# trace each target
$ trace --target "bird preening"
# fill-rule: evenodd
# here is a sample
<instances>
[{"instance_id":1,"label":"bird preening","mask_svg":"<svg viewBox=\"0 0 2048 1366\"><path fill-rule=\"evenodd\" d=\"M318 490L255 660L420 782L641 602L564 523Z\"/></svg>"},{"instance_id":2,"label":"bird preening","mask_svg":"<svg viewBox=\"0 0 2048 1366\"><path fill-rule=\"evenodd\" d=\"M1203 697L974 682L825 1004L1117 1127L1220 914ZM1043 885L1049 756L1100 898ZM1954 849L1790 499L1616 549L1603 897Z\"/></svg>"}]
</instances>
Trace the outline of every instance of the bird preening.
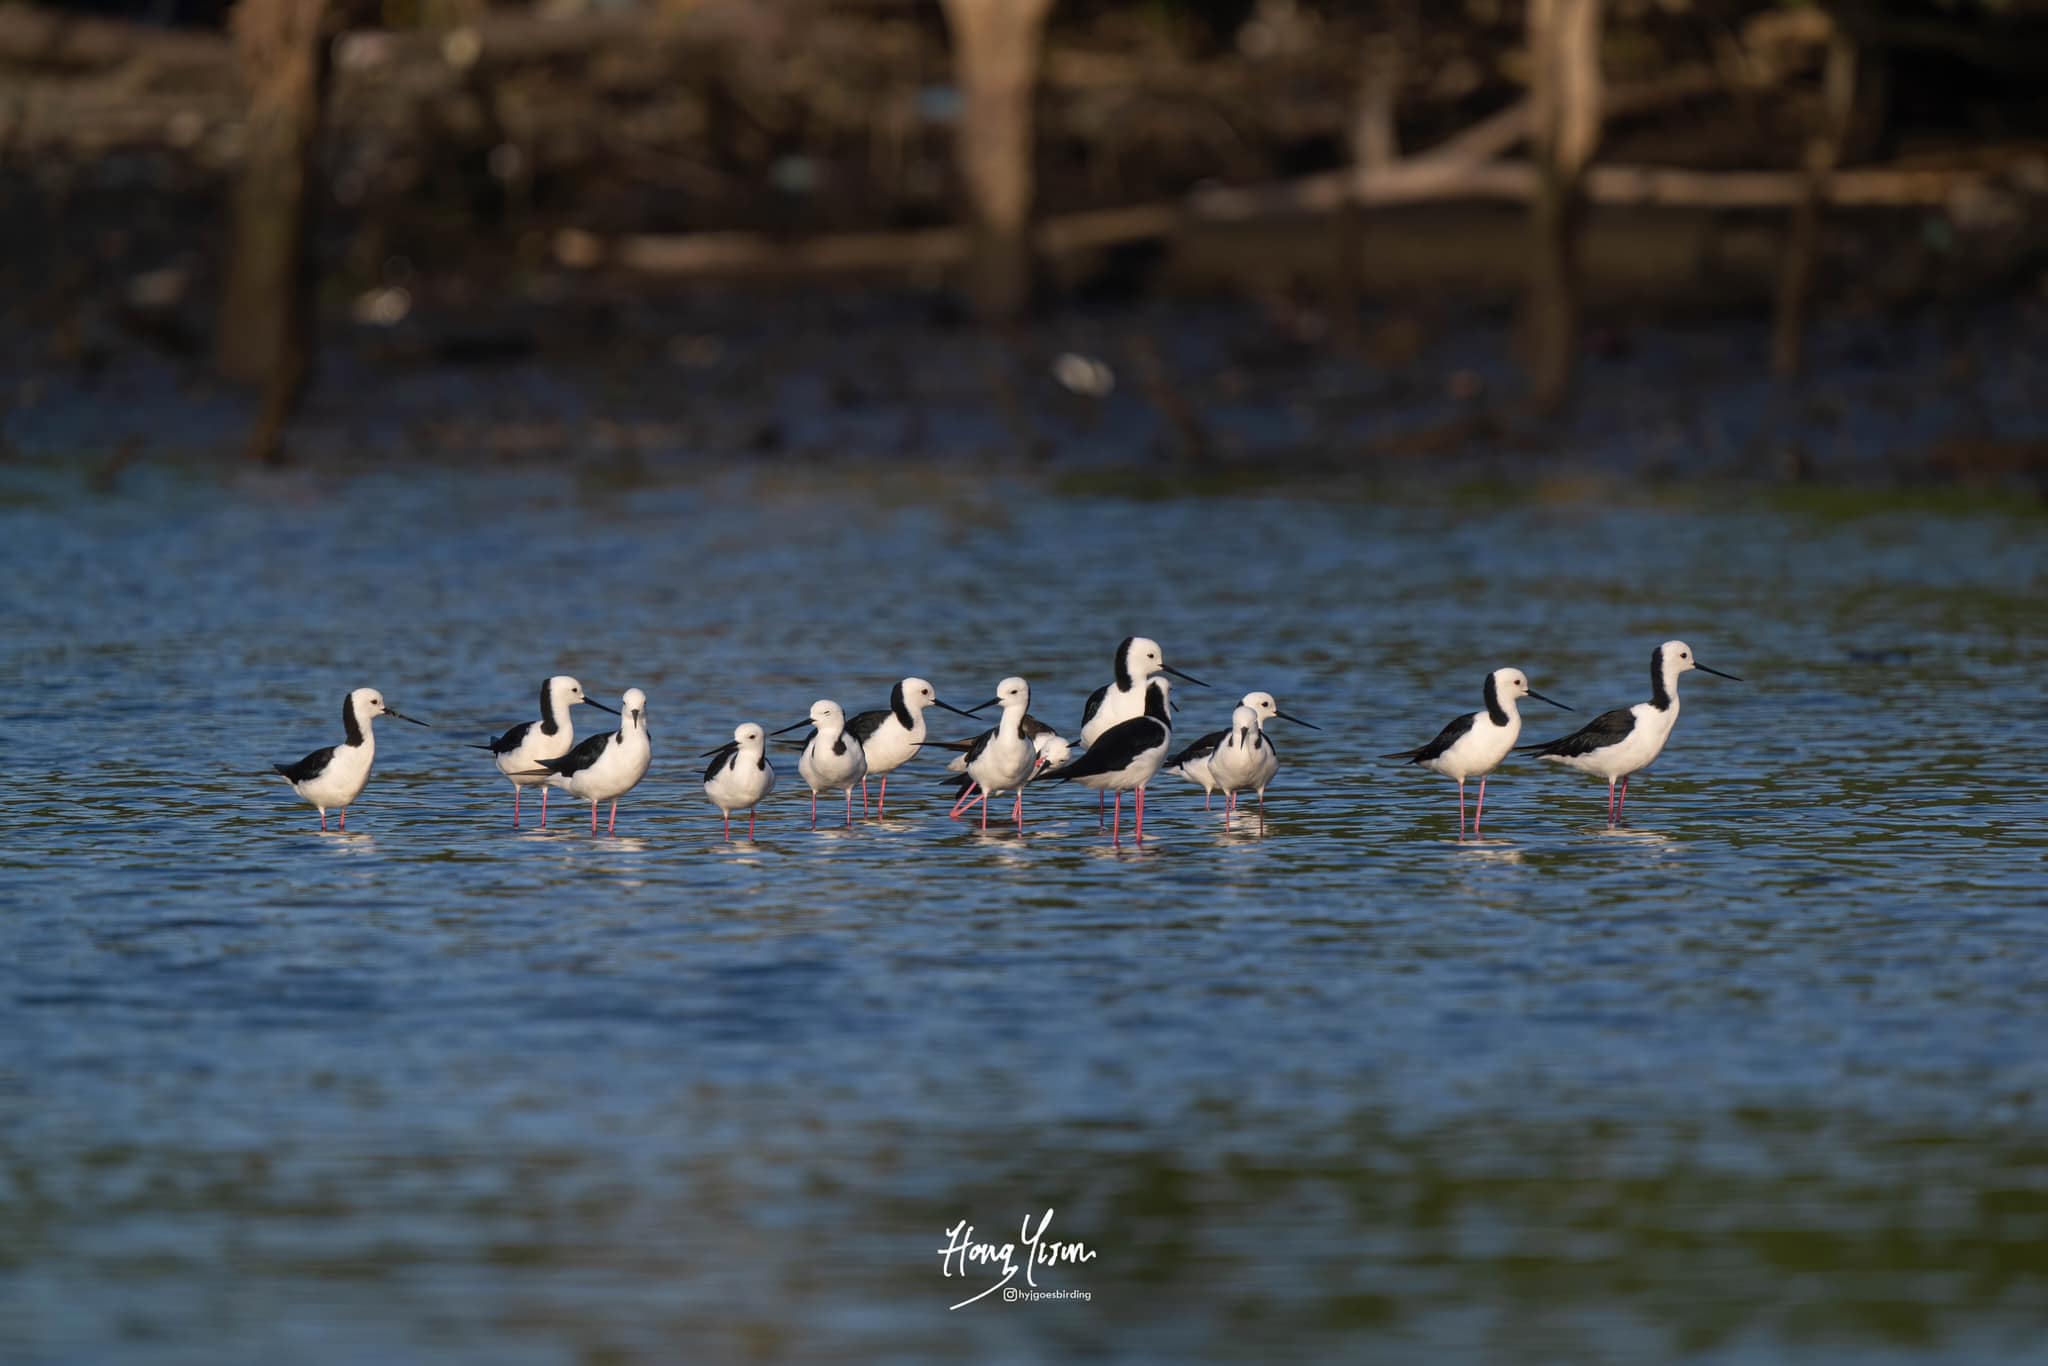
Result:
<instances>
[{"instance_id":1,"label":"bird preening","mask_svg":"<svg viewBox=\"0 0 2048 1366\"><path fill-rule=\"evenodd\" d=\"M1157 640L1129 636L1112 653L1112 679L1086 698L1076 744L1030 713L1032 685L1020 675L1003 678L990 699L965 710L941 699L932 682L910 675L892 687L887 706L848 717L836 701L821 697L803 719L771 733L752 721L739 724L726 742L704 752L703 790L730 842L734 814L747 815L747 839L754 839L760 806L776 789L777 771L768 757L769 739L809 726L805 740L780 742L802 750L796 768L809 792L813 830L820 795L842 793L844 827L853 827L853 790L861 789L864 818L887 819L887 778L921 757L951 754L944 783L955 795L948 815L957 820L979 809L980 830L987 833L995 797L1012 797L1009 821L1023 835L1026 788L1073 783L1098 792L1098 823L1121 845L1123 794L1133 794L1133 838L1144 842L1147 793L1158 774L1168 772L1204 790L1206 809L1224 795L1223 829L1231 830L1241 794L1255 795L1263 834L1267 792L1282 764L1266 723L1279 720L1320 732L1321 727L1282 710L1272 692L1251 690L1232 707L1228 725L1175 748L1173 680L1209 686L1168 664ZM1694 669L1740 681L1699 661L1685 641L1667 640L1651 653L1651 700L1601 714L1576 731L1551 741L1520 746L1522 698L1573 709L1534 690L1522 669L1498 667L1483 678L1480 709L1455 717L1424 745L1379 756L1441 774L1458 782L1458 837L1466 836L1466 783L1479 780L1469 829L1478 838L1485 811L1487 778L1517 751L1607 780L1609 825L1624 819L1630 778L1659 759L1678 720L1680 676ZM605 833L616 834L619 801L638 786L652 766L645 691L627 688L616 710L593 699L574 675L555 674L539 685L539 715L469 747L490 753L495 770L514 786L514 828L519 828L524 790L541 789L541 829L547 829L549 789L559 789L591 804L591 834L598 834L601 806L611 803ZM363 687L344 698L342 742L272 768L319 813L323 833L334 810L345 832L347 811L368 785L375 754L374 721L382 716L426 725L393 709L376 689ZM936 709L971 719L993 706L1002 709L994 725L976 735L943 739L930 734L927 712ZM577 739L571 710L583 704L620 717L619 729ZM868 780L881 783L871 808Z\"/></svg>"}]
</instances>

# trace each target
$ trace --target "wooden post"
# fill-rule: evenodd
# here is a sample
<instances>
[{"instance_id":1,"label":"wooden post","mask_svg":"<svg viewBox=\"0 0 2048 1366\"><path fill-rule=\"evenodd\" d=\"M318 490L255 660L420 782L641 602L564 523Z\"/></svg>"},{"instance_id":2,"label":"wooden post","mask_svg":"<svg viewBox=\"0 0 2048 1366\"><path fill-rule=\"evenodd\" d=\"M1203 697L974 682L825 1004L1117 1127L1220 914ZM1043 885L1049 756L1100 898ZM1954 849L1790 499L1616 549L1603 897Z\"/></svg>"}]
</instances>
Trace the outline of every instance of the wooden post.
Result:
<instances>
[{"instance_id":1,"label":"wooden post","mask_svg":"<svg viewBox=\"0 0 2048 1366\"><path fill-rule=\"evenodd\" d=\"M971 240L967 269L967 294L977 316L987 322L1009 322L1021 316L1029 304L1032 279L1029 221L1034 189L1034 96L1041 62L1043 30L1053 0L941 0L953 41L955 80L962 102L956 145L957 166L967 194Z\"/></svg>"},{"instance_id":2,"label":"wooden post","mask_svg":"<svg viewBox=\"0 0 2048 1366\"><path fill-rule=\"evenodd\" d=\"M241 0L231 18L233 43L248 97L245 162L233 195L227 282L216 335L216 365L228 378L264 386L263 411L249 453L266 460L277 459L282 428L311 374L315 327L312 237L319 190L317 162L322 113L331 71L331 0Z\"/></svg>"},{"instance_id":3,"label":"wooden post","mask_svg":"<svg viewBox=\"0 0 2048 1366\"><path fill-rule=\"evenodd\" d=\"M1853 40L1837 26L1829 40L1823 74L1822 107L1817 125L1805 148L1806 193L1793 211L1790 235L1780 276L1773 333L1772 360L1774 373L1781 379L1795 379L1802 369L1804 335L1811 302L1823 215L1830 177L1840 164L1855 102L1857 57Z\"/></svg>"},{"instance_id":4,"label":"wooden post","mask_svg":"<svg viewBox=\"0 0 2048 1366\"><path fill-rule=\"evenodd\" d=\"M1531 62L1532 148L1538 168L1538 184L1532 202L1532 242L1524 331L1531 395L1540 411L1555 412L1569 395L1576 361L1578 318L1576 266L1577 235L1584 202L1582 177L1600 137L1603 91L1600 63L1600 0L1528 0L1527 30Z\"/></svg>"}]
</instances>

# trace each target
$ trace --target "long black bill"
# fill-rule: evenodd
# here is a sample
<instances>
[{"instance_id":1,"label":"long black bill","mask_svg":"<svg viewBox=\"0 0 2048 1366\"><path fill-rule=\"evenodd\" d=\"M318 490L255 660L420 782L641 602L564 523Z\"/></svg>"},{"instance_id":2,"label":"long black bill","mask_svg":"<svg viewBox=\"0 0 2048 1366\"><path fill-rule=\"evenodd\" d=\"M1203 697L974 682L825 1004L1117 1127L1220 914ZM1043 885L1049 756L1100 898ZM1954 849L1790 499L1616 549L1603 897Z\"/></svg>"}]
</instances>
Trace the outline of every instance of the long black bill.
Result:
<instances>
[{"instance_id":1,"label":"long black bill","mask_svg":"<svg viewBox=\"0 0 2048 1366\"><path fill-rule=\"evenodd\" d=\"M1531 698L1568 711L1575 711L1575 709L1535 691L1532 689L1528 694Z\"/></svg>"},{"instance_id":2,"label":"long black bill","mask_svg":"<svg viewBox=\"0 0 2048 1366\"><path fill-rule=\"evenodd\" d=\"M585 696L584 703L608 714L619 715L618 711L592 698Z\"/></svg>"},{"instance_id":3,"label":"long black bill","mask_svg":"<svg viewBox=\"0 0 2048 1366\"><path fill-rule=\"evenodd\" d=\"M1707 666L1695 660L1695 667L1714 675L1733 681L1744 681L1736 676Z\"/></svg>"},{"instance_id":4,"label":"long black bill","mask_svg":"<svg viewBox=\"0 0 2048 1366\"><path fill-rule=\"evenodd\" d=\"M1197 686L1206 687L1210 686L1201 680L1170 666L1161 665L1162 671Z\"/></svg>"},{"instance_id":5,"label":"long black bill","mask_svg":"<svg viewBox=\"0 0 2048 1366\"><path fill-rule=\"evenodd\" d=\"M424 726L429 724L415 718L399 713L392 709L387 704L383 714L393 718Z\"/></svg>"},{"instance_id":6,"label":"long black bill","mask_svg":"<svg viewBox=\"0 0 2048 1366\"><path fill-rule=\"evenodd\" d=\"M986 701L958 714L979 719L976 713L989 707L998 705L1001 697L992 697Z\"/></svg>"},{"instance_id":7,"label":"long black bill","mask_svg":"<svg viewBox=\"0 0 2048 1366\"><path fill-rule=\"evenodd\" d=\"M941 700L935 700L933 704L955 714L966 716L973 716L972 712L964 711Z\"/></svg>"},{"instance_id":8,"label":"long black bill","mask_svg":"<svg viewBox=\"0 0 2048 1366\"><path fill-rule=\"evenodd\" d=\"M699 757L709 757L734 751L739 748L739 741L730 741L712 750L703 752Z\"/></svg>"},{"instance_id":9,"label":"long black bill","mask_svg":"<svg viewBox=\"0 0 2048 1366\"><path fill-rule=\"evenodd\" d=\"M1276 710L1275 715L1277 719L1285 720L1307 728L1321 730L1321 727L1289 714Z\"/></svg>"},{"instance_id":10,"label":"long black bill","mask_svg":"<svg viewBox=\"0 0 2048 1366\"><path fill-rule=\"evenodd\" d=\"M782 735L814 723L807 717L797 722L769 733L773 735Z\"/></svg>"}]
</instances>

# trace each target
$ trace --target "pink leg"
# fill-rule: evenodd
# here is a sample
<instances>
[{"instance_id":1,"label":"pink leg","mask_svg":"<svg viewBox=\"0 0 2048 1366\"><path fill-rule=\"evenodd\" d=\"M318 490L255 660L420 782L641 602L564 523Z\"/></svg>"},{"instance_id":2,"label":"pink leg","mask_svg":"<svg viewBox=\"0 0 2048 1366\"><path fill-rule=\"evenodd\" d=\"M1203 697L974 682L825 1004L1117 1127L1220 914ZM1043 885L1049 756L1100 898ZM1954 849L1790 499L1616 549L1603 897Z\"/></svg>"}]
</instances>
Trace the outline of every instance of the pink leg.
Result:
<instances>
[{"instance_id":1,"label":"pink leg","mask_svg":"<svg viewBox=\"0 0 2048 1366\"><path fill-rule=\"evenodd\" d=\"M611 804L611 808L607 825L607 835L615 833L617 810L618 804L615 798Z\"/></svg>"},{"instance_id":2,"label":"pink leg","mask_svg":"<svg viewBox=\"0 0 2048 1366\"><path fill-rule=\"evenodd\" d=\"M817 795L814 790L811 805L811 819L812 827L815 831L817 827Z\"/></svg>"},{"instance_id":3,"label":"pink leg","mask_svg":"<svg viewBox=\"0 0 2048 1366\"><path fill-rule=\"evenodd\" d=\"M1461 778L1458 780L1459 789L1460 838L1464 838L1465 830L1465 780Z\"/></svg>"},{"instance_id":4,"label":"pink leg","mask_svg":"<svg viewBox=\"0 0 2048 1366\"><path fill-rule=\"evenodd\" d=\"M750 842L754 840L755 824L755 820L757 813L757 808L755 809L750 809L749 828L749 836Z\"/></svg>"},{"instance_id":5,"label":"pink leg","mask_svg":"<svg viewBox=\"0 0 2048 1366\"><path fill-rule=\"evenodd\" d=\"M1145 789L1141 786L1136 793L1136 830L1135 837L1137 842L1142 843L1143 835L1143 825L1145 798Z\"/></svg>"},{"instance_id":6,"label":"pink leg","mask_svg":"<svg viewBox=\"0 0 2048 1366\"><path fill-rule=\"evenodd\" d=\"M988 811L990 803L987 799L989 795L988 790L984 788L981 793L981 831L986 834L988 826Z\"/></svg>"},{"instance_id":7,"label":"pink leg","mask_svg":"<svg viewBox=\"0 0 2048 1366\"><path fill-rule=\"evenodd\" d=\"M724 812L724 837L727 842L731 842L730 821L730 812Z\"/></svg>"},{"instance_id":8,"label":"pink leg","mask_svg":"<svg viewBox=\"0 0 2048 1366\"><path fill-rule=\"evenodd\" d=\"M522 788L515 784L515 801L514 824L515 829L519 828L520 824L520 805L522 792Z\"/></svg>"},{"instance_id":9,"label":"pink leg","mask_svg":"<svg viewBox=\"0 0 2048 1366\"><path fill-rule=\"evenodd\" d=\"M1205 789L1205 810L1213 810L1213 789Z\"/></svg>"},{"instance_id":10,"label":"pink leg","mask_svg":"<svg viewBox=\"0 0 2048 1366\"><path fill-rule=\"evenodd\" d=\"M1614 780L1610 778L1610 786L1608 812L1608 819L1611 826L1615 820L1615 787Z\"/></svg>"},{"instance_id":11,"label":"pink leg","mask_svg":"<svg viewBox=\"0 0 2048 1366\"><path fill-rule=\"evenodd\" d=\"M869 796L866 776L863 776L862 782L863 804L864 817L869 811ZM850 804L850 788L848 798Z\"/></svg>"},{"instance_id":12,"label":"pink leg","mask_svg":"<svg viewBox=\"0 0 2048 1366\"><path fill-rule=\"evenodd\" d=\"M888 778L885 774L881 781L876 804L876 814L879 819L885 813L886 793Z\"/></svg>"},{"instance_id":13,"label":"pink leg","mask_svg":"<svg viewBox=\"0 0 2048 1366\"><path fill-rule=\"evenodd\" d=\"M346 826L347 807L342 807L340 817L340 830L345 832Z\"/></svg>"},{"instance_id":14,"label":"pink leg","mask_svg":"<svg viewBox=\"0 0 2048 1366\"><path fill-rule=\"evenodd\" d=\"M598 813L600 802L593 800L591 810L591 832L593 836L598 832Z\"/></svg>"},{"instance_id":15,"label":"pink leg","mask_svg":"<svg viewBox=\"0 0 2048 1366\"><path fill-rule=\"evenodd\" d=\"M1477 805L1474 816L1473 831L1475 838L1479 836L1481 822L1483 818L1483 809L1487 778L1482 777L1481 787L1479 791Z\"/></svg>"},{"instance_id":16,"label":"pink leg","mask_svg":"<svg viewBox=\"0 0 2048 1366\"><path fill-rule=\"evenodd\" d=\"M1625 775L1621 781L1617 814L1617 818L1625 817L1625 809L1629 778Z\"/></svg>"},{"instance_id":17,"label":"pink leg","mask_svg":"<svg viewBox=\"0 0 2048 1366\"><path fill-rule=\"evenodd\" d=\"M321 830L324 834L327 830L327 815L324 807L320 812Z\"/></svg>"},{"instance_id":18,"label":"pink leg","mask_svg":"<svg viewBox=\"0 0 2048 1366\"><path fill-rule=\"evenodd\" d=\"M1017 794L1013 815L1016 824L1021 832L1023 828L1022 805L1023 799L1021 787Z\"/></svg>"},{"instance_id":19,"label":"pink leg","mask_svg":"<svg viewBox=\"0 0 2048 1366\"><path fill-rule=\"evenodd\" d=\"M850 829L851 823L851 786L849 785L846 790L845 827Z\"/></svg>"},{"instance_id":20,"label":"pink leg","mask_svg":"<svg viewBox=\"0 0 2048 1366\"><path fill-rule=\"evenodd\" d=\"M1226 830L1232 829L1236 796L1234 791L1226 793Z\"/></svg>"},{"instance_id":21,"label":"pink leg","mask_svg":"<svg viewBox=\"0 0 2048 1366\"><path fill-rule=\"evenodd\" d=\"M542 789L543 799L542 817L541 819L540 828L545 829L547 824L547 813L549 790L544 785Z\"/></svg>"},{"instance_id":22,"label":"pink leg","mask_svg":"<svg viewBox=\"0 0 2048 1366\"><path fill-rule=\"evenodd\" d=\"M1263 808L1264 794L1264 789L1262 788L1257 792L1259 813L1262 823L1264 816Z\"/></svg>"}]
</instances>

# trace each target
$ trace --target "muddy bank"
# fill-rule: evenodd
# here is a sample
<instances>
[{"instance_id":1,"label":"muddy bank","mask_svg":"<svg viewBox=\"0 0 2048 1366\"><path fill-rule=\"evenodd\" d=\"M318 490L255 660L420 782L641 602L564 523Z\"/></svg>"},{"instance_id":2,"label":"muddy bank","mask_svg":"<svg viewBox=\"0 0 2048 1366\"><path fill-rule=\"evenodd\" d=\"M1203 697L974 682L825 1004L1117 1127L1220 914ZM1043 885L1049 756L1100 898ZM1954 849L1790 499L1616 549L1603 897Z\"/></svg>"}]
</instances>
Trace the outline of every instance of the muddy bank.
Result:
<instances>
[{"instance_id":1,"label":"muddy bank","mask_svg":"<svg viewBox=\"0 0 2048 1366\"><path fill-rule=\"evenodd\" d=\"M1338 309L1309 291L1073 306L1028 328L996 335L959 324L942 296L850 288L657 294L625 282L573 288L541 278L520 293L453 304L413 298L396 319L328 323L321 370L293 433L293 459L320 467L571 462L601 469L815 461L1135 473L1198 481L1349 475L1418 484L1569 479L1907 485L1954 482L2040 498L2048 469L2048 294L1914 314L1836 313L1815 329L1809 378L1791 387L1768 378L1768 325L1752 317L1645 327L1616 312L1589 334L1578 401L1559 419L1539 421L1524 408L1508 316L1463 302ZM137 335L146 323L116 308L53 331L10 326L0 336L8 383L0 398L0 440L9 461L73 463L104 473L151 461L233 462L252 412L248 397L212 379L201 355Z\"/></svg>"}]
</instances>

